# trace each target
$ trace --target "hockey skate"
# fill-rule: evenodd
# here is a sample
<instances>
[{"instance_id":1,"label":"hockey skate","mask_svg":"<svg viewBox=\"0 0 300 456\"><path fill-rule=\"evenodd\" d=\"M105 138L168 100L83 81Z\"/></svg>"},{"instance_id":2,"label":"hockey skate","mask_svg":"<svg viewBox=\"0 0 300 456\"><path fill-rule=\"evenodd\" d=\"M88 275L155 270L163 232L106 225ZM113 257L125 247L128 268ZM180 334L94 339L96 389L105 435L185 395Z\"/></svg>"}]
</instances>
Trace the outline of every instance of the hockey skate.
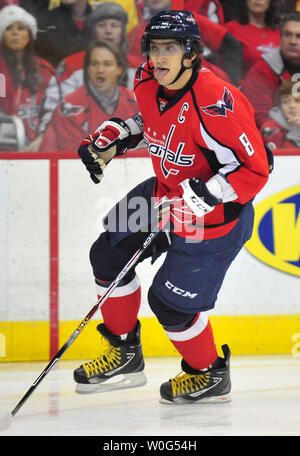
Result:
<instances>
[{"instance_id":1,"label":"hockey skate","mask_svg":"<svg viewBox=\"0 0 300 456\"><path fill-rule=\"evenodd\" d=\"M146 384L146 378L144 372L144 361L141 344L140 336L141 326L138 320L136 328L125 336L116 336L111 333L103 323L98 325L97 329L108 344L108 346L104 353L94 360L82 365L74 371L74 379L76 383L76 393L97 393L142 386Z\"/></svg>"},{"instance_id":2,"label":"hockey skate","mask_svg":"<svg viewBox=\"0 0 300 456\"><path fill-rule=\"evenodd\" d=\"M182 359L182 367L183 371L174 378L162 384L160 390L161 397L160 402L165 403L188 404L198 402L204 403L211 402L229 402L231 399L229 394L231 389L230 372L230 350L227 345L223 345L222 348L224 354L224 358L218 357L212 366L204 370L194 370Z\"/></svg>"}]
</instances>

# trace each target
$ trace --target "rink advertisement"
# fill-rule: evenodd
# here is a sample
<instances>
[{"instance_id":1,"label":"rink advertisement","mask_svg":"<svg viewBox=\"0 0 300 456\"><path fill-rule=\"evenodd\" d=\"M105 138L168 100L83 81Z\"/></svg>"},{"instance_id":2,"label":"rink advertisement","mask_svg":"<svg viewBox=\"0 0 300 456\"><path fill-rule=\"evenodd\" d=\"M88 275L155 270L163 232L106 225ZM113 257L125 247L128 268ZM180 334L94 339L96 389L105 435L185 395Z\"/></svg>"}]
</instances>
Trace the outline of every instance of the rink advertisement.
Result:
<instances>
[{"instance_id":1,"label":"rink advertisement","mask_svg":"<svg viewBox=\"0 0 300 456\"><path fill-rule=\"evenodd\" d=\"M130 154L125 158L113 160L107 170L100 188L87 178L86 172L76 154L19 153L0 154L0 242L0 362L26 360L47 360L52 350L57 351L96 302L96 292L89 260L90 247L103 229L103 218L118 200L137 184L153 175L151 160L144 155ZM252 238L229 268L214 309L208 314L215 333L218 348L226 341L235 354L249 354L290 353L294 357L299 357L300 323L299 300L300 293L299 264L300 213L299 155L275 156L275 167L267 184L254 200L255 224ZM176 351L150 309L146 296L156 273L164 261L164 253L152 266L148 258L135 269L142 285L142 302L139 315L142 327L141 337L145 356L176 356ZM97 357L102 346L98 344L96 327L102 316L98 313L64 355L64 359L83 359ZM58 165L56 180L51 178L53 163ZM175 285L170 278L168 284L177 292L185 292ZM55 216L50 200L55 200L57 204ZM194 295L190 289L189 300Z\"/></svg>"},{"instance_id":2,"label":"rink advertisement","mask_svg":"<svg viewBox=\"0 0 300 456\"><path fill-rule=\"evenodd\" d=\"M255 221L253 233L251 240L247 244L247 249L257 258L268 265L286 273L300 276L300 184L286 189L272 195L262 201L255 206Z\"/></svg>"}]
</instances>

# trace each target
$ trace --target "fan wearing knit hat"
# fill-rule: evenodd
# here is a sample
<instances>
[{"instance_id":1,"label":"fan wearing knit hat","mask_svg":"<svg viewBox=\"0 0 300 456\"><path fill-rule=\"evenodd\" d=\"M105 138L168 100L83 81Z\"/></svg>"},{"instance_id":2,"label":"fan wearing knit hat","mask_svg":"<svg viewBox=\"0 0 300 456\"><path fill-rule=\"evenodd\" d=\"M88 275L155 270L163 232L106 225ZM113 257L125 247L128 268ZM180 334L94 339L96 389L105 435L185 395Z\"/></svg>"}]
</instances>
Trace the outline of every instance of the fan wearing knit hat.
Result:
<instances>
[{"instance_id":1,"label":"fan wearing knit hat","mask_svg":"<svg viewBox=\"0 0 300 456\"><path fill-rule=\"evenodd\" d=\"M0 12L0 40L2 40L3 35L6 29L14 23L19 22L25 25L30 31L32 35L33 39L35 39L37 34L38 29L36 19L24 9L16 5L12 5L3 8Z\"/></svg>"},{"instance_id":2,"label":"fan wearing knit hat","mask_svg":"<svg viewBox=\"0 0 300 456\"><path fill-rule=\"evenodd\" d=\"M47 62L34 54L34 40L36 39L38 27L35 17L22 8L16 5L9 5L0 10L0 72L4 75L6 87L5 88L6 96L0 98L0 112L9 115L15 115L22 119L25 129L27 137L27 150L36 151L39 149L44 132L51 118L52 112L54 108L46 97L46 90L51 78L56 75L54 68Z\"/></svg>"},{"instance_id":3,"label":"fan wearing knit hat","mask_svg":"<svg viewBox=\"0 0 300 456\"><path fill-rule=\"evenodd\" d=\"M122 52L126 52L127 42L126 26L128 22L128 16L122 6L114 2L105 2L96 6L95 8L89 16L88 23L92 30L93 30L94 38L102 40L113 41L120 45Z\"/></svg>"},{"instance_id":4,"label":"fan wearing knit hat","mask_svg":"<svg viewBox=\"0 0 300 456\"><path fill-rule=\"evenodd\" d=\"M113 2L105 2L97 5L88 17L88 26L91 31L94 42L99 41L106 41L110 43L114 43L118 46L127 62L127 67L118 83L132 90L133 88L133 80L139 61L135 58L131 59L131 56L127 54L127 43L126 28L128 17L126 12L120 4ZM81 51L68 56L60 62L57 68L57 72L60 78L62 95L65 96L76 90L84 83L83 76L83 71L85 51Z\"/></svg>"},{"instance_id":5,"label":"fan wearing knit hat","mask_svg":"<svg viewBox=\"0 0 300 456\"><path fill-rule=\"evenodd\" d=\"M123 53L126 54L129 66L136 69L140 63L139 59L128 53L127 38L127 28L129 17L124 8L119 3L106 1L97 5L96 6L89 16L88 20L88 24L92 32L94 40L100 40L113 41L117 43Z\"/></svg>"}]
</instances>

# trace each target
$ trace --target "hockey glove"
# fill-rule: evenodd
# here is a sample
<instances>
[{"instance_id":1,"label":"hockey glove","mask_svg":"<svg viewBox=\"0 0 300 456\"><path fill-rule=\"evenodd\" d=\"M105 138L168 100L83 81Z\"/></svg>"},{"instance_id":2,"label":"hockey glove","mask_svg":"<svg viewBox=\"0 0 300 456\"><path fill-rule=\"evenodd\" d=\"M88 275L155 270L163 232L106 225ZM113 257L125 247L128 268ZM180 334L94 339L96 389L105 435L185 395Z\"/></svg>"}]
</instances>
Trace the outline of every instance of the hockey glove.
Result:
<instances>
[{"instance_id":1,"label":"hockey glove","mask_svg":"<svg viewBox=\"0 0 300 456\"><path fill-rule=\"evenodd\" d=\"M132 140L132 134L129 125L121 119L117 118L112 118L99 126L93 134L83 140L78 150L79 155L89 172L92 179L95 183L99 183L103 176L103 172L106 166L113 157L122 155L126 153L128 147L134 147L140 140L140 131L139 128ZM131 121L135 127L136 122Z\"/></svg>"},{"instance_id":2,"label":"hockey glove","mask_svg":"<svg viewBox=\"0 0 300 456\"><path fill-rule=\"evenodd\" d=\"M201 178L194 178L190 179L186 179L178 185L181 189L182 197L186 203L193 212L197 217L202 217L210 212L214 210L215 206L222 203L222 199L212 194L205 183Z\"/></svg>"},{"instance_id":3,"label":"hockey glove","mask_svg":"<svg viewBox=\"0 0 300 456\"><path fill-rule=\"evenodd\" d=\"M93 134L93 147L98 153L102 153L109 150L109 149L113 149L113 155L121 155L126 152L124 151L129 143L129 139L131 132L129 126L122 119L116 118L112 118L109 120L104 122L97 128Z\"/></svg>"},{"instance_id":4,"label":"hockey glove","mask_svg":"<svg viewBox=\"0 0 300 456\"><path fill-rule=\"evenodd\" d=\"M99 183L102 179L104 170L106 166L113 157L117 155L122 155L126 146L126 141L130 136L130 129L123 120L116 118L112 118L99 126L93 134L83 140L78 150L78 153L82 161L90 173L90 176L95 183Z\"/></svg>"},{"instance_id":5,"label":"hockey glove","mask_svg":"<svg viewBox=\"0 0 300 456\"><path fill-rule=\"evenodd\" d=\"M78 150L78 154L83 162L91 177L94 183L99 183L103 176L103 172L108 162L110 157L104 157L103 155L101 159L97 152L93 149L92 142L92 135L89 136L82 141Z\"/></svg>"}]
</instances>

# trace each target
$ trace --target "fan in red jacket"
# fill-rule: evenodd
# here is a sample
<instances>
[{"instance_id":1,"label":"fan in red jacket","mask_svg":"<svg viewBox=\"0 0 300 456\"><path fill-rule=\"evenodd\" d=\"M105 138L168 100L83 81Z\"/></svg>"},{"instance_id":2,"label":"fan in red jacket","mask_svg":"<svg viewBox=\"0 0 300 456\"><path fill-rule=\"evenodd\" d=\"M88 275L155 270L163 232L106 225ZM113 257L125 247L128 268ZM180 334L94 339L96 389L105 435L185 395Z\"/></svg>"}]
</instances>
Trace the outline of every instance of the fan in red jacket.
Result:
<instances>
[{"instance_id":1,"label":"fan in red jacket","mask_svg":"<svg viewBox=\"0 0 300 456\"><path fill-rule=\"evenodd\" d=\"M0 59L0 73L5 77L5 96L0 98L0 111L7 115L15 115L22 119L25 128L27 139L27 149L33 151L39 150L44 132L51 119L52 112L55 107L48 92L49 82L52 77L52 83L57 86L56 91L59 95L59 86L54 68L46 61L34 55L33 46L37 31L37 24L35 18L26 11L18 6L12 5L3 8L0 12L0 38L1 42Z\"/></svg>"},{"instance_id":2,"label":"fan in red jacket","mask_svg":"<svg viewBox=\"0 0 300 456\"><path fill-rule=\"evenodd\" d=\"M92 34L95 40L115 42L123 54L127 61L127 68L123 73L122 78L119 82L131 90L133 90L133 82L135 71L139 64L139 59L131 55L127 54L127 41L126 28L128 16L122 6L114 2L106 2L98 4L89 16L88 23ZM82 51L68 56L61 61L57 68L57 71L61 85L62 96L64 97L78 88L84 83L83 76L83 72L85 51ZM58 92L55 98L59 98Z\"/></svg>"},{"instance_id":3,"label":"fan in red jacket","mask_svg":"<svg viewBox=\"0 0 300 456\"><path fill-rule=\"evenodd\" d=\"M196 12L206 16L212 21L216 23L224 24L224 15L223 8L219 0L184 0L184 9Z\"/></svg>"},{"instance_id":4,"label":"fan in red jacket","mask_svg":"<svg viewBox=\"0 0 300 456\"><path fill-rule=\"evenodd\" d=\"M280 31L277 25L277 14L275 6L276 0L269 0L259 3L254 0L249 1L243 0L242 5L238 19L226 23L225 25L229 32L242 43L243 49L243 68L242 77L244 77L253 64L260 58L262 54L267 52L279 46L280 42Z\"/></svg>"},{"instance_id":5,"label":"fan in red jacket","mask_svg":"<svg viewBox=\"0 0 300 456\"><path fill-rule=\"evenodd\" d=\"M257 126L261 127L268 117L270 109L277 104L277 92L280 85L284 80L291 79L292 75L300 73L300 13L289 13L284 18L281 25L281 30L280 47L277 48L263 55L254 65L249 71L243 83L243 91L255 109L256 119Z\"/></svg>"},{"instance_id":6,"label":"fan in red jacket","mask_svg":"<svg viewBox=\"0 0 300 456\"><path fill-rule=\"evenodd\" d=\"M125 68L122 58L122 55L114 43L102 42L96 42L87 51L85 55L84 71L85 75L84 77L85 83L74 92L65 97L64 101L58 106L54 112L52 121L45 134L41 148L48 151L63 150L76 150L83 136L86 136L87 132L92 131L98 126L99 122L104 121L112 116L122 117L135 114L138 110L135 100L131 91L124 87L119 85L118 81L122 74Z\"/></svg>"},{"instance_id":7,"label":"fan in red jacket","mask_svg":"<svg viewBox=\"0 0 300 456\"><path fill-rule=\"evenodd\" d=\"M299 81L290 81L282 82L278 94L278 106L273 107L270 111L268 119L264 123L261 128L261 132L263 137L264 143L272 149L279 148L293 149L300 147L300 104Z\"/></svg>"}]
</instances>

